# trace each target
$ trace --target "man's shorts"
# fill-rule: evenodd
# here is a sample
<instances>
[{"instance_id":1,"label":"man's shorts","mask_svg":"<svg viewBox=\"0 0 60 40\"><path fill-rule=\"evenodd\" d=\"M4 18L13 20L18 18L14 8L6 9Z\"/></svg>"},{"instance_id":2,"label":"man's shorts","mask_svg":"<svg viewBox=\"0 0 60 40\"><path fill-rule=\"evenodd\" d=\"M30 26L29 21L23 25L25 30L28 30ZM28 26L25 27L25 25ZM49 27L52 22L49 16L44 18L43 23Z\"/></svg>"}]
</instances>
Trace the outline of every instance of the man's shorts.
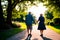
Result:
<instances>
[{"instance_id":1,"label":"man's shorts","mask_svg":"<svg viewBox=\"0 0 60 40\"><path fill-rule=\"evenodd\" d=\"M32 25L27 25L27 29L28 29L32 30Z\"/></svg>"}]
</instances>

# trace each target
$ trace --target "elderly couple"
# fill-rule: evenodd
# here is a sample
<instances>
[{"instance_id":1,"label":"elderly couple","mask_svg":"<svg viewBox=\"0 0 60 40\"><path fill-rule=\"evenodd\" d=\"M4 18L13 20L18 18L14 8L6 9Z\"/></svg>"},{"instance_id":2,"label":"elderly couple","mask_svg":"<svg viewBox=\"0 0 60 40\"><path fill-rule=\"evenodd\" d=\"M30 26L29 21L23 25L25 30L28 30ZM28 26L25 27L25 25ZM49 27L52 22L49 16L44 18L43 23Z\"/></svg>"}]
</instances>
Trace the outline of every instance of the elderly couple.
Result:
<instances>
[{"instance_id":1,"label":"elderly couple","mask_svg":"<svg viewBox=\"0 0 60 40\"><path fill-rule=\"evenodd\" d=\"M32 24L34 20L33 15L32 17L31 13L30 11L26 17L25 23L26 23L28 35L29 37L29 35L32 36L31 31L32 33ZM43 15L41 13L40 16L37 22L39 22L38 26L38 30L40 30L41 35L39 36L43 36L43 32L46 28L44 22L45 21Z\"/></svg>"}]
</instances>

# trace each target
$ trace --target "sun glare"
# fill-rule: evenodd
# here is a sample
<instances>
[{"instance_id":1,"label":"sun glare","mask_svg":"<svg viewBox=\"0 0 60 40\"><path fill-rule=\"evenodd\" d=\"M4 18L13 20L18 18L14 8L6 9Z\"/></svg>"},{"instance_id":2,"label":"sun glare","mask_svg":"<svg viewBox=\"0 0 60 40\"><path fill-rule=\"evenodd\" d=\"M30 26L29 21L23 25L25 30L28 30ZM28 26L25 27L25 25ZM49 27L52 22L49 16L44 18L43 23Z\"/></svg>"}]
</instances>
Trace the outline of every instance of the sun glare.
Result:
<instances>
[{"instance_id":1,"label":"sun glare","mask_svg":"<svg viewBox=\"0 0 60 40\"><path fill-rule=\"evenodd\" d=\"M36 18L37 20L41 13L44 14L44 13L47 9L44 5L43 7L43 3L39 3L37 6L33 6L27 10L29 11L27 12L32 12L33 15L37 17Z\"/></svg>"}]
</instances>

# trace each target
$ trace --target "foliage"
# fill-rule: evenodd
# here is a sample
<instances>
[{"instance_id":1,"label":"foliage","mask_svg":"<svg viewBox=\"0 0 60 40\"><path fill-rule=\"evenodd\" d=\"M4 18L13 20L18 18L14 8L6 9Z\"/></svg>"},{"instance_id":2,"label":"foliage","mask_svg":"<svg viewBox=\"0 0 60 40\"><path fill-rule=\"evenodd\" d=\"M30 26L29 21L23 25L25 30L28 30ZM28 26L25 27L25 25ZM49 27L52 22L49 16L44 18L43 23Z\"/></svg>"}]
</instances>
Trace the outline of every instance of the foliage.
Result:
<instances>
[{"instance_id":1,"label":"foliage","mask_svg":"<svg viewBox=\"0 0 60 40\"><path fill-rule=\"evenodd\" d=\"M47 7L50 12L53 12L54 18L60 18L60 5L59 7L60 3L60 0L43 0L44 5Z\"/></svg>"},{"instance_id":2,"label":"foliage","mask_svg":"<svg viewBox=\"0 0 60 40\"><path fill-rule=\"evenodd\" d=\"M8 23L11 23L12 20L11 19L17 19L18 18L19 19L20 18L22 21L26 15L28 13L26 12L26 14L24 12L27 11L28 8L30 8L32 5L37 5L37 3L43 2L46 7L47 7L49 12L53 12L53 13L47 13L48 16L46 18L50 19L50 20L53 19L53 16L54 16L54 18L60 18L60 6L59 6L60 5L60 0L7 0L8 1L8 4L5 5L3 6L6 6L6 11L4 15L1 15L4 16L6 18L7 17L6 21L7 21L7 25ZM4 3L6 0L4 0ZM16 7L18 8L16 9ZM22 17L20 15L22 15ZM10 5L10 4L12 4ZM56 16L56 15L58 15ZM1 0L2 1L2 0ZM18 7L17 6L18 6Z\"/></svg>"},{"instance_id":3,"label":"foliage","mask_svg":"<svg viewBox=\"0 0 60 40\"><path fill-rule=\"evenodd\" d=\"M12 11L12 19L20 18L20 12L15 9Z\"/></svg>"},{"instance_id":4,"label":"foliage","mask_svg":"<svg viewBox=\"0 0 60 40\"><path fill-rule=\"evenodd\" d=\"M52 20L54 16L53 15L52 13L48 12L44 15L46 15L46 18Z\"/></svg>"},{"instance_id":5,"label":"foliage","mask_svg":"<svg viewBox=\"0 0 60 40\"><path fill-rule=\"evenodd\" d=\"M54 18L52 23L51 21L50 24L50 25L55 26L53 25L58 26L59 26L60 24L60 18ZM58 28L59 28L60 27L58 27Z\"/></svg>"},{"instance_id":6,"label":"foliage","mask_svg":"<svg viewBox=\"0 0 60 40\"><path fill-rule=\"evenodd\" d=\"M54 26L54 23L52 22L49 23L51 24L49 25Z\"/></svg>"},{"instance_id":7,"label":"foliage","mask_svg":"<svg viewBox=\"0 0 60 40\"><path fill-rule=\"evenodd\" d=\"M26 0L26 1L25 0L12 0L11 6L12 6L12 19L17 19L17 18L20 18L20 14L22 14L24 17L27 14L23 12L28 10L27 10L29 6L32 6L32 4L35 5L34 3L35 0L32 1L32 0L29 1L29 0ZM6 11L8 7L8 5L5 4L6 6L5 6L5 9L6 9L4 12L4 17L7 18L7 11ZM18 6L18 8L16 8ZM5 2L6 0L4 2ZM38 2L36 1L36 2ZM8 0L7 0L8 1ZM3 6L4 6L4 5ZM4 9L4 8L3 9Z\"/></svg>"},{"instance_id":8,"label":"foliage","mask_svg":"<svg viewBox=\"0 0 60 40\"><path fill-rule=\"evenodd\" d=\"M49 23L54 25L55 22L56 22L57 20L56 21L54 20L55 18L60 18L60 6L59 5L60 5L60 0L43 0L44 5L47 7L49 12L54 12L52 13L53 16L50 16L52 18L53 17L53 23ZM49 18L49 17L46 17ZM56 25L56 24L55 24Z\"/></svg>"},{"instance_id":9,"label":"foliage","mask_svg":"<svg viewBox=\"0 0 60 40\"><path fill-rule=\"evenodd\" d=\"M12 25L12 19L20 18L20 13L18 13L18 11L23 13L25 10L27 10L27 6L29 6L29 5L34 4L35 5L33 2L36 1L34 0L32 1L32 0L29 1L29 0L27 0L25 1L25 0L7 0L7 4L5 3L6 2L6 0L3 1L1 0L0 0L0 5L1 5L1 2L4 2L4 5L3 4L1 8L2 9L1 12L2 12L1 16L2 15L2 19L4 19L3 16L7 19L4 20L6 22L6 24L8 24L10 29ZM15 7L18 6L19 10L17 9L15 10ZM5 7L5 10L2 9L3 8L3 6ZM3 15L3 11L5 11L5 14ZM21 19L25 18L22 16ZM19 4L23 4L21 6ZM31 3L29 4L29 2ZM26 3L28 3L26 4ZM6 26L8 26L6 25ZM28 4L28 5L27 5ZM3 10L3 11L2 10ZM17 14L16 14L17 13ZM16 15L15 15L16 14ZM22 17L23 17L23 18ZM2 21L2 20L1 20ZM2 22L1 22L2 23ZM4 27L4 26L3 26Z\"/></svg>"},{"instance_id":10,"label":"foliage","mask_svg":"<svg viewBox=\"0 0 60 40\"><path fill-rule=\"evenodd\" d=\"M24 22L20 22L16 21L14 23L14 21L11 23L18 25L20 25L20 28L25 29L26 29L26 24Z\"/></svg>"},{"instance_id":11,"label":"foliage","mask_svg":"<svg viewBox=\"0 0 60 40\"><path fill-rule=\"evenodd\" d=\"M55 25L53 26L57 29L60 29L60 25Z\"/></svg>"},{"instance_id":12,"label":"foliage","mask_svg":"<svg viewBox=\"0 0 60 40\"><path fill-rule=\"evenodd\" d=\"M55 26L56 25L60 25L60 18L55 18L54 21Z\"/></svg>"},{"instance_id":13,"label":"foliage","mask_svg":"<svg viewBox=\"0 0 60 40\"><path fill-rule=\"evenodd\" d=\"M50 8L50 10L53 8L53 9L56 9L56 11L59 11L60 9L59 9L60 8L59 4L60 5L60 0L44 0L45 5ZM54 8L53 7L54 7Z\"/></svg>"}]
</instances>

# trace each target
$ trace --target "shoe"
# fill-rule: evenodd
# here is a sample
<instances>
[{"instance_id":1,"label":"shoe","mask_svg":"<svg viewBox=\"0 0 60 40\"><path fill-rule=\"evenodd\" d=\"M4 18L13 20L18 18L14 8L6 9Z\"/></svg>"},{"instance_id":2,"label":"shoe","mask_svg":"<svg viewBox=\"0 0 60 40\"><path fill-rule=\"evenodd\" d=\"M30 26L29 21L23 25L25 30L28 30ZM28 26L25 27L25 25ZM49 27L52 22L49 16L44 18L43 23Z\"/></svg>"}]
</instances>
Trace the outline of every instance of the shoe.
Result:
<instances>
[{"instance_id":1,"label":"shoe","mask_svg":"<svg viewBox=\"0 0 60 40\"><path fill-rule=\"evenodd\" d=\"M28 34L28 38L30 35L31 34Z\"/></svg>"},{"instance_id":2,"label":"shoe","mask_svg":"<svg viewBox=\"0 0 60 40\"><path fill-rule=\"evenodd\" d=\"M29 34L30 37L32 37L32 34Z\"/></svg>"},{"instance_id":3,"label":"shoe","mask_svg":"<svg viewBox=\"0 0 60 40\"><path fill-rule=\"evenodd\" d=\"M43 34L39 35L42 37L43 37Z\"/></svg>"}]
</instances>

